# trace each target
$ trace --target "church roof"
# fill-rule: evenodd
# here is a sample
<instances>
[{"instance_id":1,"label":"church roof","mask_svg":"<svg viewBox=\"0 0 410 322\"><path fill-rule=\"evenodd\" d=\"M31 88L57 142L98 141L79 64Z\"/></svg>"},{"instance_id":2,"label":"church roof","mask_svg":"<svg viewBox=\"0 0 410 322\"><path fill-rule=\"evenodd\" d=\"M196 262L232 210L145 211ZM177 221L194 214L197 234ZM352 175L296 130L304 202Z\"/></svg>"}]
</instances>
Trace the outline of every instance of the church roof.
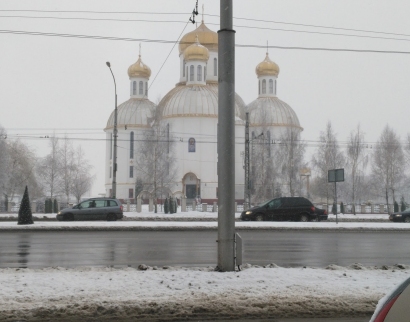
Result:
<instances>
[{"instance_id":1,"label":"church roof","mask_svg":"<svg viewBox=\"0 0 410 322\"><path fill-rule=\"evenodd\" d=\"M201 25L195 30L184 35L181 39L179 43L179 53L182 54L188 46L194 44L196 40L196 36L198 36L198 41L210 51L218 51L218 34L207 27L202 20Z\"/></svg>"},{"instance_id":2,"label":"church roof","mask_svg":"<svg viewBox=\"0 0 410 322\"><path fill-rule=\"evenodd\" d=\"M158 106L158 107L162 109L162 115L164 118L177 117L218 117L218 84L211 83L206 85L193 85L189 86L183 85L178 85L168 93L161 101ZM244 111L245 105L242 99L239 95L235 94L235 115L237 119L244 120Z\"/></svg>"},{"instance_id":3,"label":"church roof","mask_svg":"<svg viewBox=\"0 0 410 322\"><path fill-rule=\"evenodd\" d=\"M300 125L299 120L296 114L292 108L286 103L282 101L276 97L260 97L252 102L248 105L247 109L249 113L249 118L250 126L258 127L259 126L284 126L298 128L303 131L303 129Z\"/></svg>"},{"instance_id":4,"label":"church roof","mask_svg":"<svg viewBox=\"0 0 410 322\"><path fill-rule=\"evenodd\" d=\"M130 78L133 77L140 77L149 79L149 78L151 75L151 70L147 65L143 63L141 59L141 55L139 55L139 57L137 61L128 68L128 74Z\"/></svg>"},{"instance_id":5,"label":"church roof","mask_svg":"<svg viewBox=\"0 0 410 322\"><path fill-rule=\"evenodd\" d=\"M147 99L131 98L117 107L117 127L125 127L125 125L128 127L146 127L150 126L154 113L155 107L154 103ZM114 110L110 116L107 123L105 130L109 129L114 127Z\"/></svg>"},{"instance_id":6,"label":"church roof","mask_svg":"<svg viewBox=\"0 0 410 322\"><path fill-rule=\"evenodd\" d=\"M256 73L258 77L263 76L278 76L280 69L279 71L279 66L274 62L270 60L269 55L267 52L265 58L262 62L258 64L255 70Z\"/></svg>"}]
</instances>

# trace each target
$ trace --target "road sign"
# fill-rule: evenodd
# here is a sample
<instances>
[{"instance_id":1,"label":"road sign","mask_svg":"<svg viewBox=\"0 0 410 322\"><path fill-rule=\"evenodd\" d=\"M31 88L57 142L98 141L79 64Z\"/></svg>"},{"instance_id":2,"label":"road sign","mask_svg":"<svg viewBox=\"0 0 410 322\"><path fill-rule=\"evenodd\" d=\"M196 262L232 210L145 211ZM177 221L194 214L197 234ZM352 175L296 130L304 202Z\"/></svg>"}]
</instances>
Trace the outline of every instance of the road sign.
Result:
<instances>
[{"instance_id":1,"label":"road sign","mask_svg":"<svg viewBox=\"0 0 410 322\"><path fill-rule=\"evenodd\" d=\"M328 170L328 182L343 182L344 180L344 169L336 169L332 170Z\"/></svg>"}]
</instances>

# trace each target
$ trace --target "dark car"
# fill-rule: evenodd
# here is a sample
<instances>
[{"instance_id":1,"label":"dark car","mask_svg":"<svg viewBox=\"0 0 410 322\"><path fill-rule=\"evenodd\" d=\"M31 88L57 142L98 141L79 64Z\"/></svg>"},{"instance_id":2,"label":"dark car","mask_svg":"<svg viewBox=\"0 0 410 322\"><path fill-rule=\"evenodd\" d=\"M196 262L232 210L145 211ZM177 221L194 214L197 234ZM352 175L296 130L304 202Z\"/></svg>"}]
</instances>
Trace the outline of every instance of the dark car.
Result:
<instances>
[{"instance_id":1,"label":"dark car","mask_svg":"<svg viewBox=\"0 0 410 322\"><path fill-rule=\"evenodd\" d=\"M408 208L404 210L404 211L392 213L389 217L389 220L395 222L403 222L410 223L410 208Z\"/></svg>"},{"instance_id":2,"label":"dark car","mask_svg":"<svg viewBox=\"0 0 410 322\"><path fill-rule=\"evenodd\" d=\"M92 198L84 201L76 205L71 208L66 208L58 212L56 218L60 221L87 220L100 220L115 221L123 218L123 207L120 200L112 198Z\"/></svg>"},{"instance_id":3,"label":"dark car","mask_svg":"<svg viewBox=\"0 0 410 322\"><path fill-rule=\"evenodd\" d=\"M323 220L327 219L327 210L317 209L308 199L301 197L282 197L280 198L276 198L265 202L257 206L244 211L241 214L241 220L246 221L252 220L259 221L304 221L302 222Z\"/></svg>"}]
</instances>

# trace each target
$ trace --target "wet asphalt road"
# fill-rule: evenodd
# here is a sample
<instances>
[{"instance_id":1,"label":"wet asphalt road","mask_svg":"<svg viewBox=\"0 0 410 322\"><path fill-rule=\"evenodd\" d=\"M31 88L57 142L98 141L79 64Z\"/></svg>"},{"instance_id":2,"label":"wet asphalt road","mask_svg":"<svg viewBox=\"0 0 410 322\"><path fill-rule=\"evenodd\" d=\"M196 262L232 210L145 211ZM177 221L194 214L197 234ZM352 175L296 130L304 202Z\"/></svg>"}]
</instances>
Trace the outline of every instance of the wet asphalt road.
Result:
<instances>
[{"instance_id":1,"label":"wet asphalt road","mask_svg":"<svg viewBox=\"0 0 410 322\"><path fill-rule=\"evenodd\" d=\"M69 267L84 266L127 266L136 267L141 264L152 266L216 266L217 256L217 231L68 231L61 232L0 232L0 267L20 267L37 268L55 266ZM360 263L367 266L377 265L410 264L410 233L395 231L385 232L339 232L309 231L240 231L244 244L243 262L258 265L273 263L285 267L295 267L299 266L322 267L332 264L347 266L353 263Z\"/></svg>"}]
</instances>

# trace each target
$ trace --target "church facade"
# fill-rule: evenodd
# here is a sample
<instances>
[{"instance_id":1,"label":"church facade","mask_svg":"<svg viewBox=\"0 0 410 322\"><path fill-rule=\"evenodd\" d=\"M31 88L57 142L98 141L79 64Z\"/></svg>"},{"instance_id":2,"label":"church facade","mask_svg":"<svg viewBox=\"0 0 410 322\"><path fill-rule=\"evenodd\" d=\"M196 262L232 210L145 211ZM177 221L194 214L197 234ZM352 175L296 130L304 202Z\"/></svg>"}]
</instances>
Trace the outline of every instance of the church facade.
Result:
<instances>
[{"instance_id":1,"label":"church facade","mask_svg":"<svg viewBox=\"0 0 410 322\"><path fill-rule=\"evenodd\" d=\"M125 200L137 198L135 194L137 173L135 166L140 151L139 147L146 131L156 122L167 128L174 142L175 164L175 172L174 181L166 186L166 195L185 196L190 200L200 196L203 202L211 203L217 200L218 192L217 159L218 93L218 34L207 27L203 21L199 27L183 36L179 44L179 59L180 69L179 82L162 99L157 105L148 99L148 84L151 73L150 68L143 63L140 55L137 61L129 67L128 72L130 83L130 99L118 106L117 119L117 198ZM265 59L255 67L258 85L258 97L247 106L239 95L235 93L235 198L240 204L244 199L245 176L244 171L245 129L246 112L249 118L249 131L253 139L262 133L272 142L290 128L299 133L303 130L296 114L290 106L276 96L276 85L279 72L279 66L271 60L267 52ZM111 195L113 164L113 145L114 111L112 111L104 130L106 134L106 153L105 182L106 196Z\"/></svg>"}]
</instances>

